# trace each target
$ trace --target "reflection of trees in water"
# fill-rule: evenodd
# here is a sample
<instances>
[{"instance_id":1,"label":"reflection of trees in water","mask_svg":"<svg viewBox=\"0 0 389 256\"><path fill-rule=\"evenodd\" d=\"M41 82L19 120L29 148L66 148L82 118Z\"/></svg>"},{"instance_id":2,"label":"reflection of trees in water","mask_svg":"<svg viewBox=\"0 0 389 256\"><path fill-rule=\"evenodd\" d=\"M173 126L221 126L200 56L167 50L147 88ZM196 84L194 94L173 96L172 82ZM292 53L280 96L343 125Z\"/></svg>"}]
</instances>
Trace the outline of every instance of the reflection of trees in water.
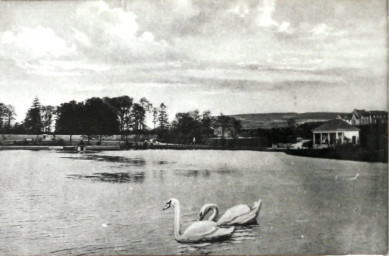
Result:
<instances>
[{"instance_id":1,"label":"reflection of trees in water","mask_svg":"<svg viewBox=\"0 0 389 256\"><path fill-rule=\"evenodd\" d=\"M78 179L88 179L94 181L110 182L115 183L129 183L127 182L141 183L144 181L145 177L145 173L143 172L137 172L133 173L95 173L91 175L86 175L74 174L66 176L69 178Z\"/></svg>"},{"instance_id":2,"label":"reflection of trees in water","mask_svg":"<svg viewBox=\"0 0 389 256\"><path fill-rule=\"evenodd\" d=\"M146 165L146 161L142 158L128 158L120 156L109 156L95 155L89 154L91 155L82 155L82 157L61 157L64 158L69 158L77 160L91 160L107 162L124 163L127 165L134 166L142 166Z\"/></svg>"},{"instance_id":3,"label":"reflection of trees in water","mask_svg":"<svg viewBox=\"0 0 389 256\"><path fill-rule=\"evenodd\" d=\"M159 165L171 164L173 162L163 161L165 160L161 160L159 161L155 161L152 163Z\"/></svg>"},{"instance_id":4,"label":"reflection of trees in water","mask_svg":"<svg viewBox=\"0 0 389 256\"><path fill-rule=\"evenodd\" d=\"M93 160L108 162L112 162L125 163L134 166L143 166L147 163L146 162L143 158L129 158L118 156L105 156L89 155L86 159Z\"/></svg>"},{"instance_id":5,"label":"reflection of trees in water","mask_svg":"<svg viewBox=\"0 0 389 256\"><path fill-rule=\"evenodd\" d=\"M224 168L218 168L220 169L210 170L206 169L202 170L192 169L176 169L175 172L176 175L188 177L200 177L198 176L205 177L210 177L211 175L211 173L225 175L234 175L234 176L238 174L239 173L235 170Z\"/></svg>"},{"instance_id":6,"label":"reflection of trees in water","mask_svg":"<svg viewBox=\"0 0 389 256\"><path fill-rule=\"evenodd\" d=\"M99 155L90 154L86 155L82 155L80 158L78 153L75 155L78 157L61 157L64 158L68 158L78 160L91 160L107 162L119 163L123 163L124 165L122 166L142 166L146 165L146 161L144 158L140 157L135 158L131 158L120 156ZM165 165L175 163L163 160L158 160L160 161L153 161L152 163L156 165Z\"/></svg>"},{"instance_id":7,"label":"reflection of trees in water","mask_svg":"<svg viewBox=\"0 0 389 256\"><path fill-rule=\"evenodd\" d=\"M175 170L175 174L178 175L188 177L197 177L201 175L203 177L209 177L210 175L210 171L208 170L195 170L191 169L193 170Z\"/></svg>"},{"instance_id":8,"label":"reflection of trees in water","mask_svg":"<svg viewBox=\"0 0 389 256\"><path fill-rule=\"evenodd\" d=\"M163 180L164 178L165 171L163 170L152 170L152 174L153 178L157 178Z\"/></svg>"}]
</instances>

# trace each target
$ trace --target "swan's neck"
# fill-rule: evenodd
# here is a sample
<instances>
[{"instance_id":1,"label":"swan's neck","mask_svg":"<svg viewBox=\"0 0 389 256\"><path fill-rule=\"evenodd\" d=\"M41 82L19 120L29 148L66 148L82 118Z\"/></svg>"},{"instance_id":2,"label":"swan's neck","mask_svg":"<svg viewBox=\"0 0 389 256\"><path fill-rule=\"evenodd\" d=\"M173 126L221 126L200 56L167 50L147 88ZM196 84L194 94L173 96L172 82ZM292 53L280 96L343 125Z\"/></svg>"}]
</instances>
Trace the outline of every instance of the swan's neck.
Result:
<instances>
[{"instance_id":1,"label":"swan's neck","mask_svg":"<svg viewBox=\"0 0 389 256\"><path fill-rule=\"evenodd\" d=\"M176 240L180 240L181 236L180 231L180 206L179 202L177 202L174 208L174 235Z\"/></svg>"},{"instance_id":2,"label":"swan's neck","mask_svg":"<svg viewBox=\"0 0 389 256\"><path fill-rule=\"evenodd\" d=\"M208 220L212 221L216 220L214 219L218 216L219 210L218 212L218 207L215 205L211 205L210 207L212 211L212 215L210 216Z\"/></svg>"}]
</instances>

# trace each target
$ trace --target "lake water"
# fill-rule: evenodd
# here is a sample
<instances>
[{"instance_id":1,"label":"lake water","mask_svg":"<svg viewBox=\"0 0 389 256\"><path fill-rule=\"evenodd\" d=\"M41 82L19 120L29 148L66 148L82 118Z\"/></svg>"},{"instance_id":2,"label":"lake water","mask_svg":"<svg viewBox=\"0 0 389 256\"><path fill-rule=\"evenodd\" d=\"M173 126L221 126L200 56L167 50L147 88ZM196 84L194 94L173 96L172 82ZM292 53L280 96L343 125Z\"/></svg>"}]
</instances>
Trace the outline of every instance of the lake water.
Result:
<instances>
[{"instance_id":1,"label":"lake water","mask_svg":"<svg viewBox=\"0 0 389 256\"><path fill-rule=\"evenodd\" d=\"M382 163L370 163L309 158L290 156L283 153L240 151L196 151L147 150L143 151L112 151L82 154L67 153L52 151L0 151L0 255L54 255L75 254L79 255L156 254L365 254L383 254L387 252L387 226L388 186L387 165ZM263 203L256 225L237 229L231 239L218 243L182 244L175 242L173 234L173 209L162 211L165 202L172 197L177 198L181 204L182 230L197 218L200 207L204 204L212 202L218 204L221 213L231 206L242 203L251 205L261 197Z\"/></svg>"}]
</instances>

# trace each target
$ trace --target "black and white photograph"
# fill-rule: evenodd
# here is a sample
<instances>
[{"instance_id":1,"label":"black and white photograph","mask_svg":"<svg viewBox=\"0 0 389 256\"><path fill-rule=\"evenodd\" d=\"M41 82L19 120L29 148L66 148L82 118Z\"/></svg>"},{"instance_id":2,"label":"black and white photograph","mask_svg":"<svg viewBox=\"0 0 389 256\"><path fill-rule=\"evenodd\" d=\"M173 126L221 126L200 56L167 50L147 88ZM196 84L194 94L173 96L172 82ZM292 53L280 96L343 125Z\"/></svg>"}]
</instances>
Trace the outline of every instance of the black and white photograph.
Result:
<instances>
[{"instance_id":1,"label":"black and white photograph","mask_svg":"<svg viewBox=\"0 0 389 256\"><path fill-rule=\"evenodd\" d=\"M60 255L384 255L388 253L388 62L387 49L388 27L388 2L383 0L88 0L0 1L0 256Z\"/></svg>"}]
</instances>

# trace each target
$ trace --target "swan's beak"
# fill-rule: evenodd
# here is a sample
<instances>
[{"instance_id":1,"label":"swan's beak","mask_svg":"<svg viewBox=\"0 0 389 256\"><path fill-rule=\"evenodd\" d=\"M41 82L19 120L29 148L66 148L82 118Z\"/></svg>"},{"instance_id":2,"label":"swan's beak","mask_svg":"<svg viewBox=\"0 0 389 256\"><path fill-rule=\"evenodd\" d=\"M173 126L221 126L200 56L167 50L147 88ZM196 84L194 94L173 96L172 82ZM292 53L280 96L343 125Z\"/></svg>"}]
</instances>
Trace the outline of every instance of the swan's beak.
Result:
<instances>
[{"instance_id":1,"label":"swan's beak","mask_svg":"<svg viewBox=\"0 0 389 256\"><path fill-rule=\"evenodd\" d=\"M163 207L163 211L169 208L170 208L170 204L166 204L164 208Z\"/></svg>"},{"instance_id":2,"label":"swan's beak","mask_svg":"<svg viewBox=\"0 0 389 256\"><path fill-rule=\"evenodd\" d=\"M199 221L201 221L202 220L204 216L202 212L200 212L199 215Z\"/></svg>"}]
</instances>

